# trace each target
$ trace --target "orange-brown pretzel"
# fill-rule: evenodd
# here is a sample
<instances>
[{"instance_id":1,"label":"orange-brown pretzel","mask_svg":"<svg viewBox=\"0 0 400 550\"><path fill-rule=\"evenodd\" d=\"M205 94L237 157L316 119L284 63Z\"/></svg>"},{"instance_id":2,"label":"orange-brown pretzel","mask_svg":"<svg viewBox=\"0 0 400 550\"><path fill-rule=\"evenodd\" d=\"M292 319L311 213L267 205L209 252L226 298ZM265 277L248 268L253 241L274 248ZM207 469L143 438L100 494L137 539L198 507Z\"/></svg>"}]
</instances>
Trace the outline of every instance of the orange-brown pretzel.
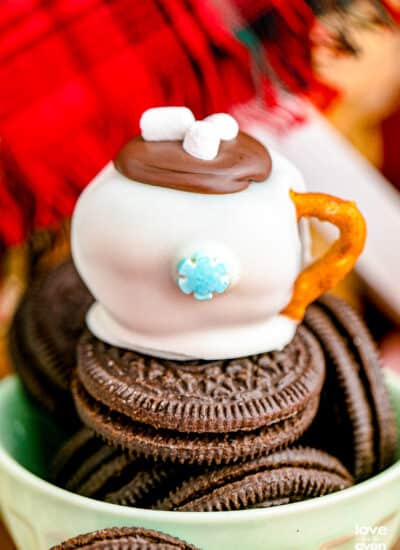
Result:
<instances>
[{"instance_id":1,"label":"orange-brown pretzel","mask_svg":"<svg viewBox=\"0 0 400 550\"><path fill-rule=\"evenodd\" d=\"M315 217L323 221L331 222L339 228L340 236L325 254L305 269L296 279L291 300L282 313L296 320L302 320L307 306L325 292L331 289L350 272L363 249L366 236L366 226L364 218L354 203L340 199L330 195L317 193L298 193L291 190L290 195L296 207L298 220L302 217Z\"/></svg>"}]
</instances>

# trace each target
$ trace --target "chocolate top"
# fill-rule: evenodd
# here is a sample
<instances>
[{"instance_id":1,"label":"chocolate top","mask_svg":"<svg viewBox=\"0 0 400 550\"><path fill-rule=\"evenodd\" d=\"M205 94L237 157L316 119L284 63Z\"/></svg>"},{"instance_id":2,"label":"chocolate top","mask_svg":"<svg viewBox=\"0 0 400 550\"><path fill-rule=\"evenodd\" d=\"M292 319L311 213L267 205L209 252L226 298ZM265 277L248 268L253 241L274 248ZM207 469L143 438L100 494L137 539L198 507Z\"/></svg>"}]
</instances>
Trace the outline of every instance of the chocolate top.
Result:
<instances>
[{"instance_id":1,"label":"chocolate top","mask_svg":"<svg viewBox=\"0 0 400 550\"><path fill-rule=\"evenodd\" d=\"M238 137L230 141L221 141L219 152L214 160L202 160L192 156L183 149L181 141L146 141L140 136L129 141L119 152L115 160L115 166L126 177L133 180L152 185L196 193L213 194L224 194L242 191L253 181L264 181L269 175L271 171L271 158L265 147L259 142L245 133L239 132Z\"/></svg>"}]
</instances>

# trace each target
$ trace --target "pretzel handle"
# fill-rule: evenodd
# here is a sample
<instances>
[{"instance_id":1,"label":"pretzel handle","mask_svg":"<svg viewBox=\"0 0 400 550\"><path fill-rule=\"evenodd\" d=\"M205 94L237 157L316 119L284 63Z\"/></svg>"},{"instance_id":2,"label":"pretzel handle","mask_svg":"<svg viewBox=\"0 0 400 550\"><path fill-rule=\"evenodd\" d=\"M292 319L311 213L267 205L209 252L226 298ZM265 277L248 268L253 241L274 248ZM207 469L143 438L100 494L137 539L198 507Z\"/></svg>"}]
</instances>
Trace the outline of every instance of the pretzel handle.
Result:
<instances>
[{"instance_id":1,"label":"pretzel handle","mask_svg":"<svg viewBox=\"0 0 400 550\"><path fill-rule=\"evenodd\" d=\"M297 193L291 189L290 196L295 205L298 219L302 217L315 217L322 221L327 221L337 226L340 231L340 235L325 254L305 269L296 279L291 300L282 313L296 320L302 320L307 306L325 292L331 289L351 271L364 247L366 235L366 226L364 218L354 203L327 194L313 193Z\"/></svg>"}]
</instances>

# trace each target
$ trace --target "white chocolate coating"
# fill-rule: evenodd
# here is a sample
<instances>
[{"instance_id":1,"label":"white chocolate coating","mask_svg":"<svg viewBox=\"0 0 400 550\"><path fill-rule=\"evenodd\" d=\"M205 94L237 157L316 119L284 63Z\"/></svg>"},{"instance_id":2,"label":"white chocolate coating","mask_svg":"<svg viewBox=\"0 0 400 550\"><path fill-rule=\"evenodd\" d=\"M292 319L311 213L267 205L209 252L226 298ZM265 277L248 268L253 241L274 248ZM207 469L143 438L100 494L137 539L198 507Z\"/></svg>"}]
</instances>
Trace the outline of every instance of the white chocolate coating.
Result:
<instances>
[{"instance_id":1,"label":"white chocolate coating","mask_svg":"<svg viewBox=\"0 0 400 550\"><path fill-rule=\"evenodd\" d=\"M305 191L302 176L292 164L280 155L272 153L273 170L266 182L252 184L242 192L232 194L210 195L186 192L139 183L128 179L109 164L84 191L78 201L72 220L72 252L78 271L97 300L88 314L88 325L94 334L108 343L162 357L215 359L237 357L283 348L293 337L297 323L279 313L290 300L295 279L303 267L303 254L294 205L289 197L289 189ZM200 302L181 292L171 271L171 265L180 252L200 242L216 243L230 251L238 264L238 280L225 292L208 301Z\"/></svg>"}]
</instances>

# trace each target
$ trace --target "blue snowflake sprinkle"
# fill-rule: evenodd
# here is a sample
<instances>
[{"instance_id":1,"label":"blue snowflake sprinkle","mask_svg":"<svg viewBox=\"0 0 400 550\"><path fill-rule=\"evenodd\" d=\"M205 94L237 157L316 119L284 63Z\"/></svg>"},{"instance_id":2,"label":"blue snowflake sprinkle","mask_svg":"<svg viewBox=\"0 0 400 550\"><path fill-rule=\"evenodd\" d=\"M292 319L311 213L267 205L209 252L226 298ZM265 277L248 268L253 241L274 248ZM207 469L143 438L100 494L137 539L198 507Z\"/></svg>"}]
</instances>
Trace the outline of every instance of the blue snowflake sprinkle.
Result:
<instances>
[{"instance_id":1,"label":"blue snowflake sprinkle","mask_svg":"<svg viewBox=\"0 0 400 550\"><path fill-rule=\"evenodd\" d=\"M229 287L230 281L228 271L224 263L199 252L195 252L190 258L183 258L178 264L177 269L178 275L177 282L181 291L186 294L193 294L194 298L201 301L213 299L213 293L221 294Z\"/></svg>"}]
</instances>

